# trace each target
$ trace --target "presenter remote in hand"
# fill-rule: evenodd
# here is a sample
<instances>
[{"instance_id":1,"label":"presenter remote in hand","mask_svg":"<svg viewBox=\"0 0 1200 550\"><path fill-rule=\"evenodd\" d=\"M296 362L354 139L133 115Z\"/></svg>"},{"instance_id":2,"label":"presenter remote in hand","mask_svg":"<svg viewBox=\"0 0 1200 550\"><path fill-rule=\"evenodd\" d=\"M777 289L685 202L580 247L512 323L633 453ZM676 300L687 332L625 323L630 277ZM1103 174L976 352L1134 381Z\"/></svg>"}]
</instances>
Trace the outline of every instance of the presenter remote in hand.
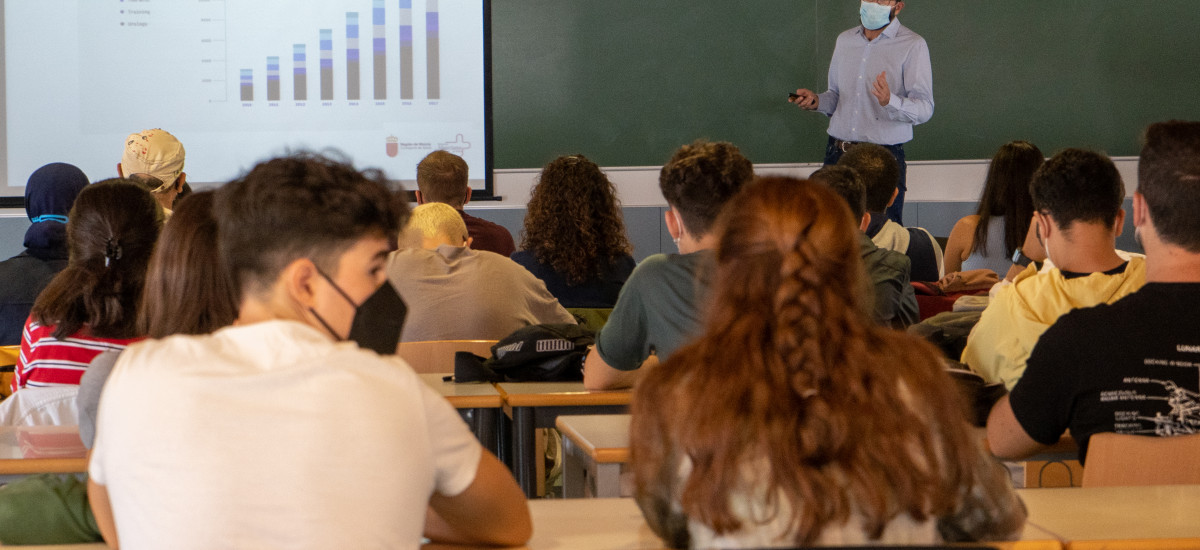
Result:
<instances>
[{"instance_id":1,"label":"presenter remote in hand","mask_svg":"<svg viewBox=\"0 0 1200 550\"><path fill-rule=\"evenodd\" d=\"M843 153L859 143L874 143L889 148L900 165L900 178L896 200L887 212L889 218L900 224L906 185L906 169L904 145L913 138L913 126L928 121L933 113L932 72L928 47L924 39L900 23L897 17L907 3L901 0L860 0L860 25L842 32L838 37L828 72L828 89L820 94L808 89L797 89L788 100L805 110L816 111L831 117L824 164L836 164Z\"/></svg>"}]
</instances>

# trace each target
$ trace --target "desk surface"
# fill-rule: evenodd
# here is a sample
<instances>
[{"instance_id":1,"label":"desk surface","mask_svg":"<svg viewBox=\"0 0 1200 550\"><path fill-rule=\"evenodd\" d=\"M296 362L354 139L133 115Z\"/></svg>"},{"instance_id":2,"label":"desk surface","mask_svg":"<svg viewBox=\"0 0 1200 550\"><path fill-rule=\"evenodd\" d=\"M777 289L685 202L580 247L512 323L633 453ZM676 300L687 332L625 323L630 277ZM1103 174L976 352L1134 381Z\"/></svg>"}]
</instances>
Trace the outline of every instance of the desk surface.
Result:
<instances>
[{"instance_id":1,"label":"desk surface","mask_svg":"<svg viewBox=\"0 0 1200 550\"><path fill-rule=\"evenodd\" d=\"M591 415L561 416L556 419L556 426L564 436L568 438L597 463L626 463L630 460L629 443L629 431L631 416L626 413L616 415Z\"/></svg>"},{"instance_id":2,"label":"desk surface","mask_svg":"<svg viewBox=\"0 0 1200 550\"><path fill-rule=\"evenodd\" d=\"M1200 507L1200 485L1184 486L1027 489L1018 491L1025 501L1029 512L1029 522L1068 541L1185 538L1200 539L1200 523L1197 519L1197 511Z\"/></svg>"},{"instance_id":3,"label":"desk surface","mask_svg":"<svg viewBox=\"0 0 1200 550\"><path fill-rule=\"evenodd\" d=\"M633 499L552 499L534 500L529 502L534 525L534 534L523 550L657 550L666 548L647 526ZM1033 526L1027 527L1020 543L988 543L1005 550L1061 550L1061 544L1047 533ZM425 545L423 550L462 550L459 546Z\"/></svg>"},{"instance_id":4,"label":"desk surface","mask_svg":"<svg viewBox=\"0 0 1200 550\"><path fill-rule=\"evenodd\" d=\"M9 427L0 427L0 475L43 473L70 473L86 471L86 461L87 449L82 445L77 426L35 426Z\"/></svg>"},{"instance_id":5,"label":"desk surface","mask_svg":"<svg viewBox=\"0 0 1200 550\"><path fill-rule=\"evenodd\" d=\"M627 405L631 402L632 394L631 390L601 391L594 392L584 389L582 382L505 382L495 384L505 400L506 405L513 407L587 406L616 405Z\"/></svg>"},{"instance_id":6,"label":"desk surface","mask_svg":"<svg viewBox=\"0 0 1200 550\"><path fill-rule=\"evenodd\" d=\"M425 383L435 389L455 407L460 409L469 408L498 408L502 406L503 402L500 394L492 384L484 382L474 383L464 383L444 382L443 377L451 373L418 374Z\"/></svg>"}]
</instances>

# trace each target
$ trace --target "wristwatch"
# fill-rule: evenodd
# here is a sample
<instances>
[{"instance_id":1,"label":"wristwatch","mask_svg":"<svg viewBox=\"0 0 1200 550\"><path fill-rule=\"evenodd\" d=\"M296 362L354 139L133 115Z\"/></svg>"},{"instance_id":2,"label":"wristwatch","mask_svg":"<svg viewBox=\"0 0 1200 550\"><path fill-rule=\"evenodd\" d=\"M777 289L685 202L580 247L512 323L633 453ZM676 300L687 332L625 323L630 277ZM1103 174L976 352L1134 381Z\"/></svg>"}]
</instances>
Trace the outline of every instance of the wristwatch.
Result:
<instances>
[{"instance_id":1,"label":"wristwatch","mask_svg":"<svg viewBox=\"0 0 1200 550\"><path fill-rule=\"evenodd\" d=\"M1030 265L1034 260L1024 255L1021 248L1017 248L1012 257L1012 263L1013 263L1024 268Z\"/></svg>"}]
</instances>

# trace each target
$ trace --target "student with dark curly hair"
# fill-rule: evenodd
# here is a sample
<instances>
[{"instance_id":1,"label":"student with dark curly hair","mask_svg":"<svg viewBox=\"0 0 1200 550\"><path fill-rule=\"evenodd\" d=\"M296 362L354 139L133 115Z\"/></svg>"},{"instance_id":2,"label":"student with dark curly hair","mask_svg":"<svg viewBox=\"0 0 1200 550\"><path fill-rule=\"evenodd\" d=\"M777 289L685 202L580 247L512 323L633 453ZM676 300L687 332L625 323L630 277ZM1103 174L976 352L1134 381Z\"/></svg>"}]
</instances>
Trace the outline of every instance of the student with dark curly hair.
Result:
<instances>
[{"instance_id":1,"label":"student with dark curly hair","mask_svg":"<svg viewBox=\"0 0 1200 550\"><path fill-rule=\"evenodd\" d=\"M94 357L105 351L118 351L141 336L136 321L149 260L157 239L162 221L162 210L152 195L140 186L127 180L111 179L84 188L79 194L69 215L66 229L69 252L68 266L54 278L36 300L22 334L20 356L16 365L12 386L13 392L29 386L78 385L85 368Z\"/></svg>"},{"instance_id":2,"label":"student with dark curly hair","mask_svg":"<svg viewBox=\"0 0 1200 550\"><path fill-rule=\"evenodd\" d=\"M582 155L559 157L545 166L531 194L524 223L522 249L512 255L512 259L526 268L545 283L548 289L564 307L593 308L611 308L615 304L619 291L635 266L615 190L612 184L596 164Z\"/></svg>"},{"instance_id":3,"label":"student with dark curly hair","mask_svg":"<svg viewBox=\"0 0 1200 550\"><path fill-rule=\"evenodd\" d=\"M1024 507L1012 489L1005 469L989 455L965 419L964 407L934 348L914 336L875 325L864 299L865 272L860 259L858 225L843 200L825 185L787 178L767 178L752 183L730 203L717 225L712 301L699 336L641 378L632 406L631 447L637 500L650 527L673 548L754 548L992 540L1019 537L1025 517Z\"/></svg>"}]
</instances>

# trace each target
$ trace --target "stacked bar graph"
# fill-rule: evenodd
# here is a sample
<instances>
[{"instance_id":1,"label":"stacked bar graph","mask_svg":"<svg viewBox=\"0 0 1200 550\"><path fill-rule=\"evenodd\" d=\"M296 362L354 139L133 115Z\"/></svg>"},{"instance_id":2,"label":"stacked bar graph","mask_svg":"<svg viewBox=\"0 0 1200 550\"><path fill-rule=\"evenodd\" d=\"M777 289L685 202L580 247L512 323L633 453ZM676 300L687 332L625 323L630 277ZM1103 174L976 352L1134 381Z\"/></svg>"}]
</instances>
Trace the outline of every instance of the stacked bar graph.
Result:
<instances>
[{"instance_id":1,"label":"stacked bar graph","mask_svg":"<svg viewBox=\"0 0 1200 550\"><path fill-rule=\"evenodd\" d=\"M240 95L241 101L253 101L254 97L253 92L253 73L252 69L241 69L240 74Z\"/></svg>"},{"instance_id":2,"label":"stacked bar graph","mask_svg":"<svg viewBox=\"0 0 1200 550\"><path fill-rule=\"evenodd\" d=\"M293 72L294 78L294 99L297 101L303 101L307 100L307 80L306 57L306 44L295 44L293 47L293 56L294 68Z\"/></svg>"},{"instance_id":3,"label":"stacked bar graph","mask_svg":"<svg viewBox=\"0 0 1200 550\"><path fill-rule=\"evenodd\" d=\"M440 99L439 42L439 16L437 0L427 0L426 26L427 46L427 74L428 100Z\"/></svg>"},{"instance_id":4,"label":"stacked bar graph","mask_svg":"<svg viewBox=\"0 0 1200 550\"><path fill-rule=\"evenodd\" d=\"M267 57L267 101L280 101L280 67L279 56Z\"/></svg>"},{"instance_id":5,"label":"stacked bar graph","mask_svg":"<svg viewBox=\"0 0 1200 550\"><path fill-rule=\"evenodd\" d=\"M424 20L418 8L414 14L413 0L369 0L371 8L370 52L372 57L369 77L363 74L362 11L345 11L345 100L361 101L366 77L370 78L373 85L373 96L376 101L388 100L389 70L399 69L399 78L392 76L392 83L399 82L399 100L410 101L416 99L418 82L416 56L421 46L425 48L425 92L428 100L439 100L441 96L440 55L441 51L440 14L438 0L424 0ZM340 85L335 91L335 65L334 28L318 28L317 36L318 71L314 96L325 102L335 100L335 92L341 94ZM300 103L309 100L307 54L313 43L293 43L293 98ZM281 101L282 71L281 56L266 56L267 100L273 102ZM242 69L239 90L244 101L252 101L253 95L253 70ZM398 46L392 46L392 56L388 56L388 29L398 31ZM424 41L417 45L417 41L424 23ZM311 37L312 27L308 31L296 34ZM388 6L394 6L395 12L389 17ZM336 71L341 71L339 51ZM368 0L359 0L365 9Z\"/></svg>"},{"instance_id":6,"label":"stacked bar graph","mask_svg":"<svg viewBox=\"0 0 1200 550\"><path fill-rule=\"evenodd\" d=\"M321 99L327 101L333 99L333 61L332 38L332 29L321 29L319 32L320 38L319 42L320 50L320 67Z\"/></svg>"},{"instance_id":7,"label":"stacked bar graph","mask_svg":"<svg viewBox=\"0 0 1200 550\"><path fill-rule=\"evenodd\" d=\"M373 0L373 49L374 71L374 99L379 100L385 100L387 95L386 42L386 24L384 0Z\"/></svg>"},{"instance_id":8,"label":"stacked bar graph","mask_svg":"<svg viewBox=\"0 0 1200 550\"><path fill-rule=\"evenodd\" d=\"M360 100L360 62L358 12L347 12L346 21L347 67L346 71L347 79L347 100Z\"/></svg>"},{"instance_id":9,"label":"stacked bar graph","mask_svg":"<svg viewBox=\"0 0 1200 550\"><path fill-rule=\"evenodd\" d=\"M413 65L413 33L411 0L399 0L400 60L400 66L401 100L411 100L414 96L413 76L414 72Z\"/></svg>"}]
</instances>

